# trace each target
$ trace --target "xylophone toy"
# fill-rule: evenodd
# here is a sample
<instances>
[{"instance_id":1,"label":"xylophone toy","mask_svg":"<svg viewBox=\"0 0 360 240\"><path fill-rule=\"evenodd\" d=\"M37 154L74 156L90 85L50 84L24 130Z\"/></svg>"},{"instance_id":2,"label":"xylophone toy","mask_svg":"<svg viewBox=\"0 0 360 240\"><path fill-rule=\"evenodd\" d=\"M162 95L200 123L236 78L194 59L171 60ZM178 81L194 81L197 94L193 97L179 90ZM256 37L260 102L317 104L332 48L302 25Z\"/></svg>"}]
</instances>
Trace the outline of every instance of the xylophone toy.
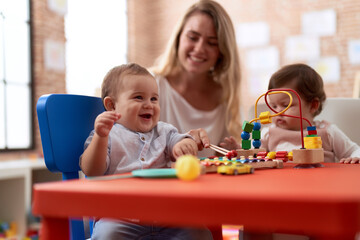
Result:
<instances>
[{"instance_id":1,"label":"xylophone toy","mask_svg":"<svg viewBox=\"0 0 360 240\"><path fill-rule=\"evenodd\" d=\"M255 108L255 118L250 121L244 121L242 126L241 141L242 149L231 150L231 151L212 145L209 147L231 159L237 156L247 159L252 158L260 153L260 155L267 151L261 148L261 124L267 124L272 122L272 118L280 115L288 117L299 118L301 129L303 129L303 125L302 120L306 120L309 125L307 129L308 134L305 138L303 131L300 131L302 147L299 149L294 149L289 153L282 151L276 153L275 159L284 161L289 159L298 164L294 168L305 168L322 167L321 162L324 162L324 152L322 148L322 143L321 138L317 134L316 127L311 125L310 121L302 116L301 102L300 97L297 92L292 89L271 89L256 99ZM267 96L272 94L287 94L290 99L288 106L279 112L275 111L268 103ZM299 116L287 115L285 113L292 104L293 98L289 92L293 92L299 100ZM261 112L257 117L257 104L261 97L264 97L265 102L268 107L275 114L270 114L270 111ZM250 148L252 144L254 148Z\"/></svg>"},{"instance_id":2,"label":"xylophone toy","mask_svg":"<svg viewBox=\"0 0 360 240\"><path fill-rule=\"evenodd\" d=\"M216 157L216 156L205 158L200 158L200 164L205 167L205 172L208 173L217 172L217 170L219 166L236 165L237 163L250 165L253 169L272 168L283 168L283 160L277 159L272 159L267 157L267 153L265 152L259 152L259 153L258 157L251 157L246 158L243 156L239 158L234 157L230 159L225 156L226 157ZM261 154L265 153L265 155L264 156Z\"/></svg>"},{"instance_id":3,"label":"xylophone toy","mask_svg":"<svg viewBox=\"0 0 360 240\"><path fill-rule=\"evenodd\" d=\"M238 163L234 163L236 164L227 165L223 165L218 167L217 169L217 173L224 175L230 175L247 174L254 173L254 167L248 164Z\"/></svg>"}]
</instances>

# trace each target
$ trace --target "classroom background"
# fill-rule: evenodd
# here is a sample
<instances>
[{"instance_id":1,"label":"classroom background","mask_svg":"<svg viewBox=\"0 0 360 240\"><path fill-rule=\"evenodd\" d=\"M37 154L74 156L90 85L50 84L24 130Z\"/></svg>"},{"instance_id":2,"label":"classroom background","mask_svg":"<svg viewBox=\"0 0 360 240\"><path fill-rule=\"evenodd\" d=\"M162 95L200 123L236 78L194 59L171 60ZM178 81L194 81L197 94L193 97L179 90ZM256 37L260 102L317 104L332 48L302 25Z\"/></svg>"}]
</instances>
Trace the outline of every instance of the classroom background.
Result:
<instances>
[{"instance_id":1,"label":"classroom background","mask_svg":"<svg viewBox=\"0 0 360 240\"><path fill-rule=\"evenodd\" d=\"M149 68L164 49L171 32L182 12L196 0L138 0L77 1L77 6L73 1L33 0L28 2L30 10L31 48L31 106L30 113L32 117L30 146L20 150L0 149L0 160L17 159L26 156L41 155L42 151L35 109L37 100L41 95L51 93L71 93L97 95L103 77L109 68L127 62L136 62ZM243 116L247 118L247 112L258 96L266 90L269 76L286 63L302 62L311 65L321 74L325 82L327 97L358 97L358 83L356 75L360 70L360 2L356 0L301 0L297 1L283 0L263 0L245 1L218 0L230 14L235 27L242 72L241 96ZM85 93L86 86L91 89ZM105 48L108 44L111 48Z\"/></svg>"},{"instance_id":2,"label":"classroom background","mask_svg":"<svg viewBox=\"0 0 360 240\"><path fill-rule=\"evenodd\" d=\"M36 182L55 180L60 178L49 175L42 161L42 149L36 113L36 103L40 96L51 93L68 93L98 96L102 79L110 67L128 62L136 62L149 68L163 51L173 29L182 13L197 0L77 0L73 1L61 0L4 0L0 6L0 184L0 191L4 197L7 193L9 198L0 198L0 206L14 205L14 211L3 208L0 212L0 218L7 218L7 214L21 216L28 212L31 205L31 185ZM227 10L234 24L241 63L241 96L243 118L247 118L247 112L254 103L257 97L266 91L270 75L284 65L297 62L309 64L324 78L327 97L360 98L360 0L354 0L226 0L217 0ZM32 175L25 171L25 183L10 180L11 170L29 167ZM11 202L11 196L15 196L19 202ZM37 160L29 165L29 160ZM17 36L19 32L25 34Z\"/></svg>"}]
</instances>

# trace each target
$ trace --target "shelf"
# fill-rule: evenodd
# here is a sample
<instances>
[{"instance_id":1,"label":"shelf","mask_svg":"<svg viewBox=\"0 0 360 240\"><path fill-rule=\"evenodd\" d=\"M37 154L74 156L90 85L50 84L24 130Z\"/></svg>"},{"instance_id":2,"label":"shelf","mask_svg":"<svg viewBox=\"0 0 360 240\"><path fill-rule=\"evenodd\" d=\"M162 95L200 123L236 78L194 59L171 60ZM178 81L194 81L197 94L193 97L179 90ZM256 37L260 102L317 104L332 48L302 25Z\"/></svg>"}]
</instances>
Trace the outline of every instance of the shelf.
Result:
<instances>
[{"instance_id":1,"label":"shelf","mask_svg":"<svg viewBox=\"0 0 360 240\"><path fill-rule=\"evenodd\" d=\"M48 171L46 167L43 159L20 159L22 160L2 161L0 163L0 221L11 222L16 222L18 229L18 236L25 236L27 228L27 214L31 212L31 205L32 185L39 182L56 181L61 180L61 175L59 174Z\"/></svg>"}]
</instances>

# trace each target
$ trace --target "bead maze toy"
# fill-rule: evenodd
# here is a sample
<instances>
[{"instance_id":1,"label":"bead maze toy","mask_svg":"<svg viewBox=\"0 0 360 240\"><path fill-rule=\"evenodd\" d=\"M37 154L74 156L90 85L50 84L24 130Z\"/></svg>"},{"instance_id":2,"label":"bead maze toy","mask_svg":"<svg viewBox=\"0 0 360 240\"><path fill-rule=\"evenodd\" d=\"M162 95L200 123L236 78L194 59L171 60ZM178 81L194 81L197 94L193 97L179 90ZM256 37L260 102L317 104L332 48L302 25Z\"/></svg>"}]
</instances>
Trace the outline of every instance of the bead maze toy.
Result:
<instances>
[{"instance_id":1,"label":"bead maze toy","mask_svg":"<svg viewBox=\"0 0 360 240\"><path fill-rule=\"evenodd\" d=\"M303 131L300 131L302 148L298 149L294 149L289 154L285 151L280 151L275 153L275 159L285 161L290 160L298 164L294 168L307 168L322 167L321 162L324 162L324 152L322 148L322 143L321 139L317 134L316 127L311 125L310 121L302 116L301 102L300 97L297 92L292 89L271 89L257 98L255 105L255 118L250 121L244 121L242 126L241 141L242 149L236 149L236 155L248 159L258 155L256 154L262 155L261 158L265 160L264 155L265 149L261 149L261 124L267 124L272 122L272 118L279 115L289 117L298 118L300 121L300 128L303 129L303 124L302 120L305 120L308 124L307 130L308 134L305 138ZM287 94L290 100L288 106L281 111L278 112L269 105L267 100L267 96L273 94ZM284 113L291 107L293 101L293 97L289 92L294 93L299 102L299 116L288 115ZM268 108L275 114L270 114L270 111L261 112L257 117L257 102L263 97ZM229 151L227 150L219 150L219 147L212 146L211 148L220 153L225 155L231 153L233 154L234 150ZM252 144L254 148L252 150L250 137L252 137Z\"/></svg>"}]
</instances>

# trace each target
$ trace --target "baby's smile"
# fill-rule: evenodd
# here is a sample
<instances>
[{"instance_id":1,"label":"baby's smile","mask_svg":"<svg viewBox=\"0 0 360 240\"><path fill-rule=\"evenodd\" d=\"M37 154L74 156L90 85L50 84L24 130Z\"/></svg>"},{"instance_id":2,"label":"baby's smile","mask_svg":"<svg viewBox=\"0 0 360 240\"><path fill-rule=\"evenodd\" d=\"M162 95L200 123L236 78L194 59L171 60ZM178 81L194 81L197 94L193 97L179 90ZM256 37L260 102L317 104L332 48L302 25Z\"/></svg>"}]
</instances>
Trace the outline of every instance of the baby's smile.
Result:
<instances>
[{"instance_id":1,"label":"baby's smile","mask_svg":"<svg viewBox=\"0 0 360 240\"><path fill-rule=\"evenodd\" d=\"M152 116L152 114L142 114L139 116L146 119L150 119Z\"/></svg>"}]
</instances>

